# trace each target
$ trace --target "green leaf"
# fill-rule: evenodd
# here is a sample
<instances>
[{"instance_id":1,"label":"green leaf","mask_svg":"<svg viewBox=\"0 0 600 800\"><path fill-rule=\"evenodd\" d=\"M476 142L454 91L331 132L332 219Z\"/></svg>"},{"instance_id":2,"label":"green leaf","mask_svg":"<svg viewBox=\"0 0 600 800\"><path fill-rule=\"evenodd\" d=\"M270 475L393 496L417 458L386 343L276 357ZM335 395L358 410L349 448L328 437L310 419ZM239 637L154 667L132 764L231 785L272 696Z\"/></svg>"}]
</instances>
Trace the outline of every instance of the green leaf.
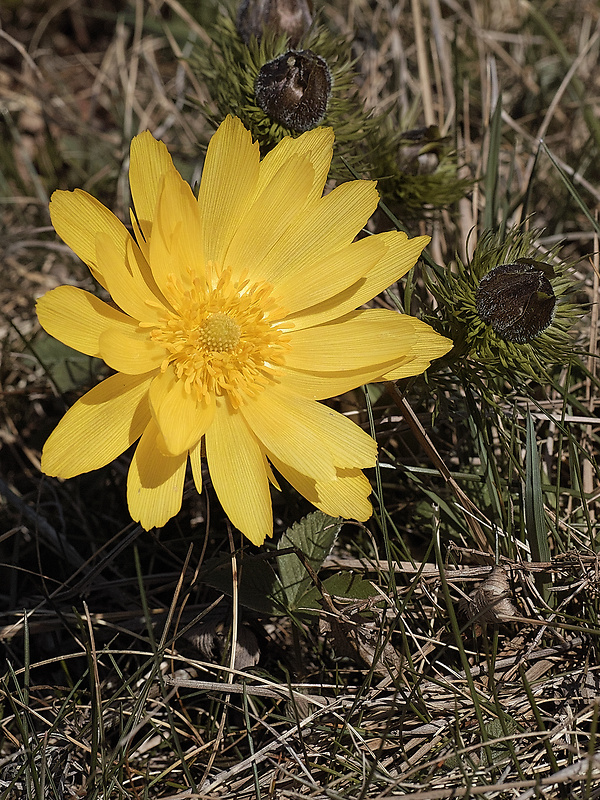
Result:
<instances>
[{"instance_id":1,"label":"green leaf","mask_svg":"<svg viewBox=\"0 0 600 800\"><path fill-rule=\"evenodd\" d=\"M294 548L301 552L316 574L329 553L342 525L341 519L330 517L319 510L306 516L286 531L279 541L278 550ZM298 607L299 601L313 585L312 579L301 560L296 553L283 554L277 557L280 579L286 596L288 609L292 611Z\"/></svg>"},{"instance_id":2,"label":"green leaf","mask_svg":"<svg viewBox=\"0 0 600 800\"><path fill-rule=\"evenodd\" d=\"M541 485L540 466L540 460L537 448L534 425L530 412L527 413L526 459L524 505L527 537L533 560L539 562L549 562L551 558ZM548 600L549 577L547 573L537 573L536 578L536 584L544 599Z\"/></svg>"},{"instance_id":3,"label":"green leaf","mask_svg":"<svg viewBox=\"0 0 600 800\"><path fill-rule=\"evenodd\" d=\"M510 716L504 714L503 719L494 719L485 725L486 740L505 739L513 734L517 734L520 730L518 723ZM481 754L481 761L489 765L488 759L490 755L492 763L498 763L510 757L511 751L505 740L488 745L487 752L482 749Z\"/></svg>"},{"instance_id":4,"label":"green leaf","mask_svg":"<svg viewBox=\"0 0 600 800\"><path fill-rule=\"evenodd\" d=\"M332 596L358 600L376 596L379 594L372 584L354 572L341 572L333 575L324 580L322 585L327 591ZM315 611L319 611L324 607L321 600L322 595L318 587L313 585L302 597L297 607L301 613L311 617Z\"/></svg>"},{"instance_id":5,"label":"green leaf","mask_svg":"<svg viewBox=\"0 0 600 800\"><path fill-rule=\"evenodd\" d=\"M251 609L260 613L270 615L283 615L286 603L283 588L271 564L260 556L246 555L238 561L238 596L240 605ZM231 566L231 559L228 554L220 557L206 561L199 574L199 580L225 594L232 596L233 590Z\"/></svg>"},{"instance_id":6,"label":"green leaf","mask_svg":"<svg viewBox=\"0 0 600 800\"><path fill-rule=\"evenodd\" d=\"M41 335L36 341L33 348L36 356L52 380L58 392L62 393L88 385L95 382L95 378L104 361L79 352L48 335Z\"/></svg>"},{"instance_id":7,"label":"green leaf","mask_svg":"<svg viewBox=\"0 0 600 800\"><path fill-rule=\"evenodd\" d=\"M489 230L495 228L497 224L498 200L497 192L499 171L499 158L501 141L502 119L502 95L500 94L490 121L489 130L489 137L488 156L484 181L485 191L484 228Z\"/></svg>"}]
</instances>

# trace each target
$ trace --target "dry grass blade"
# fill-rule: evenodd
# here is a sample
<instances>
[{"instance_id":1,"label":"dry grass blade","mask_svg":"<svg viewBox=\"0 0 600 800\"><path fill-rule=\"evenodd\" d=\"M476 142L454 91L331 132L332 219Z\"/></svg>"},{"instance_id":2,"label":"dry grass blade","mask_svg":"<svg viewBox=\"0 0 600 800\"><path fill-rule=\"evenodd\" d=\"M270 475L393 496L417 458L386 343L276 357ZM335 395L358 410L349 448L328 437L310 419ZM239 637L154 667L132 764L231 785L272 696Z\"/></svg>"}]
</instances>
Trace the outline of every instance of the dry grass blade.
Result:
<instances>
[{"instance_id":1,"label":"dry grass blade","mask_svg":"<svg viewBox=\"0 0 600 800\"><path fill-rule=\"evenodd\" d=\"M403 397L395 384L388 384L387 388L401 412L420 444L451 489L465 517L467 523L473 534L477 546L484 552L492 554L493 550L478 519L481 515L477 508L451 475L450 471L439 454L405 398ZM487 520L483 521L491 531L493 526Z\"/></svg>"},{"instance_id":2,"label":"dry grass blade","mask_svg":"<svg viewBox=\"0 0 600 800\"><path fill-rule=\"evenodd\" d=\"M0 563L0 797L4 800L209 800L322 800L598 798L600 686L600 391L598 371L600 146L600 10L597 3L433 0L315 1L316 21L337 43L330 57L352 89L335 134L354 131L343 157L357 177L376 177L381 194L396 169L419 188L445 163L460 200L422 202L416 214L391 192L359 237L395 228L432 237L421 264L372 302L376 307L410 312L456 340L456 353L415 378L347 393L330 404L377 438L380 462L372 480L376 512L365 524L329 518L328 537L291 535L312 508L284 480L273 494L275 544L255 549L231 530L206 472L202 496L187 483L182 511L162 529L147 532L132 524L126 505L128 453L96 471L63 482L40 474L41 447L68 407L109 372L103 362L60 346L40 329L34 307L40 295L63 284L107 297L49 224L48 199L56 189L88 191L129 226L128 154L131 137L147 128L165 141L183 178L196 188L219 106L209 74L222 6L215 0L60 0L4 0L0 5ZM552 326L571 303L574 308L567 355L524 377L513 374L499 355L493 379L470 349L475 328L448 321L432 294L437 279L447 287L492 233L500 248L518 224L526 234L539 233L535 258L563 275L573 289L560 297ZM385 125L397 148L377 175L374 142ZM230 74L250 79L229 61ZM532 340L534 361L542 339ZM348 172L331 177L328 190Z\"/></svg>"}]
</instances>

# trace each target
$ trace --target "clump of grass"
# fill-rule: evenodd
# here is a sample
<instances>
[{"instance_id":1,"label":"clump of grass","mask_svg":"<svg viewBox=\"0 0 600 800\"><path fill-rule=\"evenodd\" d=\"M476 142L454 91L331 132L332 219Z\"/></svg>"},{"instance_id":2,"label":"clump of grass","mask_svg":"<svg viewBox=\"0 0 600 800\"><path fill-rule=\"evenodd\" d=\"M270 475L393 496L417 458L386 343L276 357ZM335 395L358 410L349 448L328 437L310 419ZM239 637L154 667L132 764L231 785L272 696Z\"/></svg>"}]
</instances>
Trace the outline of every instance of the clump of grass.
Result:
<instances>
[{"instance_id":1,"label":"clump of grass","mask_svg":"<svg viewBox=\"0 0 600 800\"><path fill-rule=\"evenodd\" d=\"M3 239L0 467L2 570L0 632L4 653L0 682L0 796L10 798L321 797L325 798L598 796L598 655L598 304L598 128L592 106L598 94L598 8L559 1L539 8L506 0L490 4L327 2L319 11L333 35L350 38L361 102L402 129L435 125L450 142L460 170L474 182L466 197L412 219L385 205L372 223L373 230L396 224L433 237L421 270L376 300L380 304L443 320L429 287L471 262L479 241L522 229L545 254L556 254L576 289L569 300L578 307L569 355L532 372L497 371L492 381L473 357L433 370L422 380L350 393L335 403L377 436L381 464L373 478L377 513L367 525L344 524L332 545L332 522L313 526L309 545L298 523L311 509L286 485L274 499L277 530L272 548L258 551L235 538L210 491L185 498L183 512L160 531L146 533L130 523L124 501L125 460L63 484L40 476L40 447L66 407L99 377L100 364L49 343L36 325L34 298L62 282L96 291L88 274L51 232L46 201L55 188L85 188L127 220L126 155L130 136L147 126L166 140L191 183L198 177L210 125L188 98L210 102L201 78L188 64L199 39L207 48L217 4L204 4L197 19L192 5L103 0L92 9L78 1L46 10L30 0L2 6L5 101L0 142L0 221Z\"/></svg>"}]
</instances>

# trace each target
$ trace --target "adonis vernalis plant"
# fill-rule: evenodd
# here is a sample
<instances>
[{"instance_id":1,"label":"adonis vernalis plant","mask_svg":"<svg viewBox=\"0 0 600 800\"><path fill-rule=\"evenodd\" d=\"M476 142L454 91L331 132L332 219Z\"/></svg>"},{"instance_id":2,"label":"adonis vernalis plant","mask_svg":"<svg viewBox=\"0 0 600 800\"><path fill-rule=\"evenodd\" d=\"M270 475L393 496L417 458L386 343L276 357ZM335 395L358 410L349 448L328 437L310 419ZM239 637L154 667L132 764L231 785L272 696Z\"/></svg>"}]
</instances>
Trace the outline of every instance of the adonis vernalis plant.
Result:
<instances>
[{"instance_id":1,"label":"adonis vernalis plant","mask_svg":"<svg viewBox=\"0 0 600 800\"><path fill-rule=\"evenodd\" d=\"M206 459L215 492L232 523L257 545L273 532L269 483L277 485L272 466L315 506L333 516L365 520L371 515L370 485L362 470L376 464L376 442L346 417L318 402L366 383L417 375L450 349L452 343L415 318L384 309L356 310L411 269L428 240L394 231L355 239L379 202L374 181L351 181L322 196L332 156L333 131L319 127L296 138L284 138L261 162L258 145L239 120L228 116L210 141L197 199L174 167L166 146L144 131L131 144L130 183L135 212L131 217L134 235L106 208L83 190L54 192L50 208L55 229L112 297L114 306L79 288L61 285L38 300L38 318L47 332L78 351L104 360L115 372L74 404L48 439L42 454L42 471L64 479L106 465L139 439L128 474L128 504L132 517L146 528L162 525L180 509L188 458L197 491L202 491L202 458Z\"/></svg>"}]
</instances>

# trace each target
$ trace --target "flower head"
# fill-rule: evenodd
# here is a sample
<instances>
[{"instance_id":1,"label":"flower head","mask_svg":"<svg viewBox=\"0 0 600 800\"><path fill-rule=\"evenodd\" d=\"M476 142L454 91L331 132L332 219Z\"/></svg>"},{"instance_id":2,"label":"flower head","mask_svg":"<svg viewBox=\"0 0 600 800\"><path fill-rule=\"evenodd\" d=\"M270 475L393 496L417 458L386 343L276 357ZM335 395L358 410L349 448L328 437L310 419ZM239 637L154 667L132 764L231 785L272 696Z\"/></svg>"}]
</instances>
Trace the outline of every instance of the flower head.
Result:
<instances>
[{"instance_id":1,"label":"flower head","mask_svg":"<svg viewBox=\"0 0 600 800\"><path fill-rule=\"evenodd\" d=\"M507 374L516 373L540 380L550 365L568 361L574 347L569 331L573 324L575 307L566 300L573 287L569 279L553 252L543 256L535 245L540 231L529 231L517 226L505 231L485 231L477 243L470 262L465 264L457 257L455 271L439 271L429 286L439 303L439 315L444 321L441 328L452 335L455 346L448 359L458 368L492 381L504 381ZM552 260L555 267L545 261Z\"/></svg>"},{"instance_id":2,"label":"flower head","mask_svg":"<svg viewBox=\"0 0 600 800\"><path fill-rule=\"evenodd\" d=\"M384 309L356 310L408 271L429 239L390 232L353 241L379 202L373 181L352 181L322 196L332 154L333 132L321 127L294 139L286 138L261 162L257 145L239 120L228 116L209 143L198 199L176 170L165 146L146 132L134 138L131 145L130 182L135 211L132 217L133 236L113 214L83 190L54 192L50 208L53 223L60 236L88 264L95 278L110 292L114 306L70 285L56 288L38 300L38 318L47 332L79 351L102 358L115 372L74 404L45 443L41 467L46 474L66 478L106 465L139 439L128 475L128 503L132 516L146 528L162 525L179 510L188 458L196 488L202 490L202 460L205 455L215 492L233 524L257 544L273 531L269 482L276 484L272 465L314 505L330 515L365 520L370 516L370 484L361 470L376 463L376 442L344 416L317 402L369 382L421 374L433 359L447 352L452 344L419 320Z\"/></svg>"},{"instance_id":3,"label":"flower head","mask_svg":"<svg viewBox=\"0 0 600 800\"><path fill-rule=\"evenodd\" d=\"M324 118L331 91L331 75L326 61L309 50L290 51L263 65L258 73L255 85L255 96L258 106L273 120L296 132L303 132L314 128Z\"/></svg>"},{"instance_id":4,"label":"flower head","mask_svg":"<svg viewBox=\"0 0 600 800\"><path fill-rule=\"evenodd\" d=\"M348 43L322 26L311 27L300 39L292 38L269 18L261 16L262 36L245 36L226 13L220 15L211 30L211 45L199 44L189 61L211 96L213 104L200 103L203 113L215 126L234 108L259 145L264 155L286 136L295 136L320 124L333 127L337 143L333 169L347 176L349 172L341 159L349 160L357 173L364 174L370 167L370 157L361 151L367 135L374 135L381 126L381 118L366 114L355 81L354 63ZM261 3L252 3L252 7L261 7Z\"/></svg>"},{"instance_id":5,"label":"flower head","mask_svg":"<svg viewBox=\"0 0 600 800\"><path fill-rule=\"evenodd\" d=\"M442 136L437 125L397 132L388 117L367 138L373 164L369 174L379 178L379 188L385 201L390 204L402 218L421 218L431 210L443 208L462 198L472 186L473 181L466 177L459 177L459 166L456 152L447 136Z\"/></svg>"},{"instance_id":6,"label":"flower head","mask_svg":"<svg viewBox=\"0 0 600 800\"><path fill-rule=\"evenodd\" d=\"M548 264L530 259L519 259L514 263L500 265L494 268L481 279L476 295L476 309L481 320L492 327L496 334L504 340L523 344L532 341L552 323L555 313L557 300L549 278L554 276L554 271Z\"/></svg>"}]
</instances>

